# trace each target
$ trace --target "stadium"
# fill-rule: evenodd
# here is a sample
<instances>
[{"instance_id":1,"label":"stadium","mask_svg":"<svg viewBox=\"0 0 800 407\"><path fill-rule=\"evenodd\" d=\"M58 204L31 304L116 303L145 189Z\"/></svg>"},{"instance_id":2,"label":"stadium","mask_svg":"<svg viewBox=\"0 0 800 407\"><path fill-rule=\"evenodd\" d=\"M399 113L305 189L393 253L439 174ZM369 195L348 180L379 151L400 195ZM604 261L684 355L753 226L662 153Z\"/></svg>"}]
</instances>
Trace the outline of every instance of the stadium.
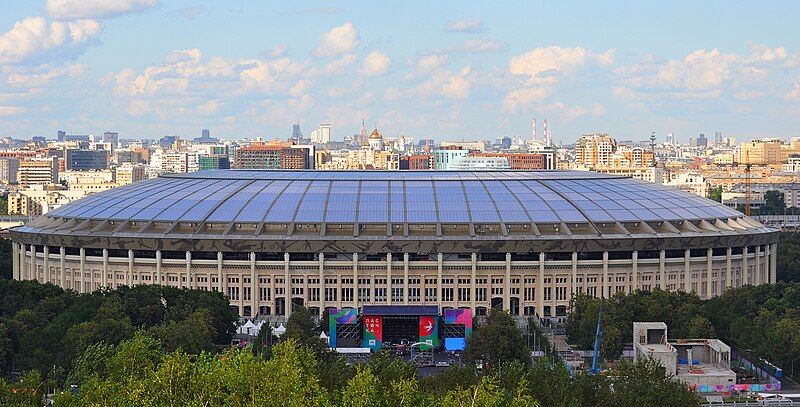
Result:
<instances>
[{"instance_id":1,"label":"stadium","mask_svg":"<svg viewBox=\"0 0 800 407\"><path fill-rule=\"evenodd\" d=\"M603 174L565 171L342 171L218 170L164 176L99 193L63 206L12 230L15 279L36 279L80 292L125 285L158 284L224 292L241 316L289 316L293 306L304 305L317 315L323 310L370 307L416 307L435 306L442 311L464 309L483 316L492 308L503 308L512 314L559 318L565 317L573 292L606 297L639 289L687 290L706 298L721 294L726 287L775 282L778 232L712 200L639 180Z\"/></svg>"}]
</instances>

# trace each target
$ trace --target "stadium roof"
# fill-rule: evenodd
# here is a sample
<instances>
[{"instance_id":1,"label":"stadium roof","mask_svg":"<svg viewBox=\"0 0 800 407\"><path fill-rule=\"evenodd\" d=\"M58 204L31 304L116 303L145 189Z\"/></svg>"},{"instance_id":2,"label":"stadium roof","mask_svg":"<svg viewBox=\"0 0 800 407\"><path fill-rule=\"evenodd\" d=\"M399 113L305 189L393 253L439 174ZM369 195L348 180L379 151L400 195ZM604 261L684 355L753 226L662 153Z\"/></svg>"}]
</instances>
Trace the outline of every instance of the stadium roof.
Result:
<instances>
[{"instance_id":1,"label":"stadium roof","mask_svg":"<svg viewBox=\"0 0 800 407\"><path fill-rule=\"evenodd\" d=\"M104 221L240 223L275 224L466 224L592 223L722 220L744 218L741 213L711 200L679 190L625 177L577 171L545 171L525 172L503 171L307 171L219 170L164 176L92 195L49 212L48 217Z\"/></svg>"}]
</instances>

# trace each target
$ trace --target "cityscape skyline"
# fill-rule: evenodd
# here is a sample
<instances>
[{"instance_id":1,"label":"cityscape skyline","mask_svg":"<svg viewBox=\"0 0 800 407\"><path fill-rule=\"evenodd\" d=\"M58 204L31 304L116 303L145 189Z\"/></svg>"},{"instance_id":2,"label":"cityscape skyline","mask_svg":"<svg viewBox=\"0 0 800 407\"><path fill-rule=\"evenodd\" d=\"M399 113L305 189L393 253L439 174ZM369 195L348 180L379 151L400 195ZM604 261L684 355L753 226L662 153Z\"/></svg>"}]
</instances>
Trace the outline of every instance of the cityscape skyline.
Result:
<instances>
[{"instance_id":1,"label":"cityscape skyline","mask_svg":"<svg viewBox=\"0 0 800 407\"><path fill-rule=\"evenodd\" d=\"M332 123L338 139L357 132L363 118L388 132L429 139L492 139L506 135L529 138L531 119L549 117L553 140L570 143L585 133L609 133L620 139L645 140L653 130L661 137L674 132L676 142L717 131L738 139L772 137L788 139L800 133L800 126L794 118L800 111L800 43L789 18L800 6L789 2L752 6L713 2L696 5L655 6L519 4L515 14L478 3L459 8L457 13L438 12L455 6L451 2L433 5L434 12L422 14L416 6L386 8L361 2L344 8L307 3L286 5L245 4L235 7L180 1L134 0L110 2L52 0L9 4L0 20L0 135L26 139L36 135L51 136L55 128L80 133L113 129L128 138L158 138L167 134L191 136L208 127L220 138L284 138L297 120L308 134L320 123ZM710 18L732 22L708 30Z\"/></svg>"}]
</instances>

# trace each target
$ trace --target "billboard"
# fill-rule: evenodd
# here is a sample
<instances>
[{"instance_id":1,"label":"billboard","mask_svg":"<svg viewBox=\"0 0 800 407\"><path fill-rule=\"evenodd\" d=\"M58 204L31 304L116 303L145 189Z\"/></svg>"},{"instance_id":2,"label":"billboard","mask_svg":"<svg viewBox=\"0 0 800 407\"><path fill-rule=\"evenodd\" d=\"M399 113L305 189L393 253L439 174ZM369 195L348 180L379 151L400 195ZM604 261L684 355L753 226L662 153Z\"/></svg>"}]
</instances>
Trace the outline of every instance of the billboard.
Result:
<instances>
[{"instance_id":1,"label":"billboard","mask_svg":"<svg viewBox=\"0 0 800 407\"><path fill-rule=\"evenodd\" d=\"M444 311L445 333L445 349L449 351L461 351L465 349L466 343L466 338L470 336L472 332L472 313L471 309L464 308L460 309L448 309Z\"/></svg>"},{"instance_id":2,"label":"billboard","mask_svg":"<svg viewBox=\"0 0 800 407\"><path fill-rule=\"evenodd\" d=\"M329 309L329 319L328 323L329 331L329 347L333 348L337 348L337 325L342 325L344 324L349 325L356 324L357 320L357 311L353 308L344 308L340 309Z\"/></svg>"},{"instance_id":3,"label":"billboard","mask_svg":"<svg viewBox=\"0 0 800 407\"><path fill-rule=\"evenodd\" d=\"M367 347L373 350L378 350L381 348L382 340L383 321L381 316L363 316L363 341L362 346Z\"/></svg>"},{"instance_id":4,"label":"billboard","mask_svg":"<svg viewBox=\"0 0 800 407\"><path fill-rule=\"evenodd\" d=\"M431 346L420 345L420 350L428 350L432 347L436 347L439 345L438 328L438 316L419 316L419 342L427 343Z\"/></svg>"}]
</instances>

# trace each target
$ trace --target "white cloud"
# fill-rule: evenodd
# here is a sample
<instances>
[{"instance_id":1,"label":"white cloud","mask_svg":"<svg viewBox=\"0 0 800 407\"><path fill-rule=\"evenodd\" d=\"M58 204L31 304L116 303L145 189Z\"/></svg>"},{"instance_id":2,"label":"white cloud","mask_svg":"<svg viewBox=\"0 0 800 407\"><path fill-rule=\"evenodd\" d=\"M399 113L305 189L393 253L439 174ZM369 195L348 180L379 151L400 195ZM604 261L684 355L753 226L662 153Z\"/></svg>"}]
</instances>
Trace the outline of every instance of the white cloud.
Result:
<instances>
[{"instance_id":1,"label":"white cloud","mask_svg":"<svg viewBox=\"0 0 800 407\"><path fill-rule=\"evenodd\" d=\"M506 95L502 103L504 109L512 112L516 112L533 103L542 101L553 92L548 88L542 87L531 87L529 88L515 89Z\"/></svg>"},{"instance_id":2,"label":"white cloud","mask_svg":"<svg viewBox=\"0 0 800 407\"><path fill-rule=\"evenodd\" d=\"M222 106L222 102L218 99L213 99L215 100L210 100L203 103L196 107L195 110L198 114L205 116L210 116L216 114Z\"/></svg>"},{"instance_id":3,"label":"white cloud","mask_svg":"<svg viewBox=\"0 0 800 407\"><path fill-rule=\"evenodd\" d=\"M93 20L80 20L69 22L54 22L48 23L43 17L28 17L23 20L16 22L12 28L0 36L0 63L11 64L37 64L49 61L61 61L65 59L73 59L98 37L102 29L102 24Z\"/></svg>"},{"instance_id":4,"label":"white cloud","mask_svg":"<svg viewBox=\"0 0 800 407\"><path fill-rule=\"evenodd\" d=\"M311 67L306 71L305 75L309 77L335 77L344 75L348 70L356 61L356 56L353 54L346 54L337 59L332 60L321 67Z\"/></svg>"},{"instance_id":5,"label":"white cloud","mask_svg":"<svg viewBox=\"0 0 800 407\"><path fill-rule=\"evenodd\" d=\"M173 51L165 57L165 63L171 65L177 64L177 63L193 61L195 62L199 61L202 57L202 53L199 49L195 48L194 49L184 50L177 50Z\"/></svg>"},{"instance_id":6,"label":"white cloud","mask_svg":"<svg viewBox=\"0 0 800 407\"><path fill-rule=\"evenodd\" d=\"M483 22L481 18L472 18L474 19L469 19L453 21L446 25L445 30L450 32L469 33L475 33L484 31L484 27Z\"/></svg>"},{"instance_id":7,"label":"white cloud","mask_svg":"<svg viewBox=\"0 0 800 407\"><path fill-rule=\"evenodd\" d=\"M359 42L359 35L358 31L350 21L343 25L335 27L320 36L317 46L313 53L316 57L332 57L344 54L350 53L355 49Z\"/></svg>"},{"instance_id":8,"label":"white cloud","mask_svg":"<svg viewBox=\"0 0 800 407\"><path fill-rule=\"evenodd\" d=\"M388 72L391 62L387 54L374 50L365 57L359 70L360 75L369 77L380 76L384 75Z\"/></svg>"},{"instance_id":9,"label":"white cloud","mask_svg":"<svg viewBox=\"0 0 800 407\"><path fill-rule=\"evenodd\" d=\"M444 54L431 54L429 55L425 55L419 58L417 62L417 74L426 74L431 72L438 68L442 67L446 63L448 59L448 55Z\"/></svg>"},{"instance_id":10,"label":"white cloud","mask_svg":"<svg viewBox=\"0 0 800 407\"><path fill-rule=\"evenodd\" d=\"M283 56L288 52L289 48L288 44L282 44L277 44L268 54L270 57L275 58Z\"/></svg>"},{"instance_id":11,"label":"white cloud","mask_svg":"<svg viewBox=\"0 0 800 407\"><path fill-rule=\"evenodd\" d=\"M26 112L27 108L19 106L14 106L0 105L0 117L7 116L11 116L20 115Z\"/></svg>"},{"instance_id":12,"label":"white cloud","mask_svg":"<svg viewBox=\"0 0 800 407\"><path fill-rule=\"evenodd\" d=\"M608 50L600 54L595 53L582 47L565 48L556 45L552 46L536 48L524 54L513 57L509 63L509 72L515 75L527 75L532 79L540 78L548 76L558 76L571 73L589 63L595 63L599 65L608 65L614 62L614 50Z\"/></svg>"},{"instance_id":13,"label":"white cloud","mask_svg":"<svg viewBox=\"0 0 800 407\"><path fill-rule=\"evenodd\" d=\"M141 12L153 8L159 4L159 0L47 0L45 10L48 15L54 18L64 20L86 19L109 18L127 14Z\"/></svg>"},{"instance_id":14,"label":"white cloud","mask_svg":"<svg viewBox=\"0 0 800 407\"><path fill-rule=\"evenodd\" d=\"M395 86L387 88L384 93L384 99L390 101L424 99L429 100L445 99L458 100L468 99L471 93L472 88L476 81L476 76L471 66L465 66L457 72L452 72L446 69L436 69L429 78L410 88L400 88Z\"/></svg>"},{"instance_id":15,"label":"white cloud","mask_svg":"<svg viewBox=\"0 0 800 407\"><path fill-rule=\"evenodd\" d=\"M502 52L507 50L506 44L486 38L481 39L475 39L466 41L465 43L459 46L454 48L454 50L479 53L486 52Z\"/></svg>"},{"instance_id":16,"label":"white cloud","mask_svg":"<svg viewBox=\"0 0 800 407\"><path fill-rule=\"evenodd\" d=\"M758 45L753 45L749 54L745 55L723 52L718 49L692 51L683 58L661 61L651 56L646 57L636 64L620 67L614 70L620 85L614 95L620 98L634 100L651 97L656 94L663 98L679 100L704 100L728 96L732 99L743 101L759 100L770 96L779 99L785 95L787 83L797 72L799 56L788 52L784 47L770 48Z\"/></svg>"}]
</instances>

